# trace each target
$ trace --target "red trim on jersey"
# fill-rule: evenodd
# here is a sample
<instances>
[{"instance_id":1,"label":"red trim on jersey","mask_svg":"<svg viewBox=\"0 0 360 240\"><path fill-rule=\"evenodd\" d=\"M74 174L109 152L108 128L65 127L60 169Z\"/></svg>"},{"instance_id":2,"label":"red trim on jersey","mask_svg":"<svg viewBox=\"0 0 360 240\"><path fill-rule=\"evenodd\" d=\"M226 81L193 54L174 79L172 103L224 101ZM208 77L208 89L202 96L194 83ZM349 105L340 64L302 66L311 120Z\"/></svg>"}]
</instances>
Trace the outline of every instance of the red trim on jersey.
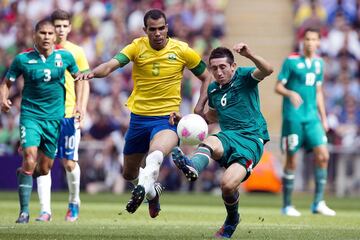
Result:
<instances>
[{"instance_id":1,"label":"red trim on jersey","mask_svg":"<svg viewBox=\"0 0 360 240\"><path fill-rule=\"evenodd\" d=\"M56 44L55 47L56 50L60 49L64 49L60 44Z\"/></svg>"},{"instance_id":2,"label":"red trim on jersey","mask_svg":"<svg viewBox=\"0 0 360 240\"><path fill-rule=\"evenodd\" d=\"M35 49L33 48L30 48L26 49L19 53L25 53L33 51L35 51Z\"/></svg>"},{"instance_id":3,"label":"red trim on jersey","mask_svg":"<svg viewBox=\"0 0 360 240\"><path fill-rule=\"evenodd\" d=\"M299 57L302 56L298 53L296 52L291 53L288 57L291 58Z\"/></svg>"}]
</instances>

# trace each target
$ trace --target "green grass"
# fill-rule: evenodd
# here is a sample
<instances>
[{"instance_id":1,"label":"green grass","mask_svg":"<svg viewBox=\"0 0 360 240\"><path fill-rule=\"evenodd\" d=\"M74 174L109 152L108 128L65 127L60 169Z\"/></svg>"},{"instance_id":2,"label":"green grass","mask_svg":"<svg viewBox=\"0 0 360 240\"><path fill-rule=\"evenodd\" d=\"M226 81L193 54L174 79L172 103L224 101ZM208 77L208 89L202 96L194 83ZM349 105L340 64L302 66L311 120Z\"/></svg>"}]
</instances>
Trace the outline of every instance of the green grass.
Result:
<instances>
[{"instance_id":1,"label":"green grass","mask_svg":"<svg viewBox=\"0 0 360 240\"><path fill-rule=\"evenodd\" d=\"M220 196L201 194L173 194L166 192L162 197L162 210L158 218L152 219L148 216L146 203L142 205L135 214L129 214L123 210L130 194L118 196L110 194L100 194L94 196L83 194L82 199L81 212L79 221L75 223L64 222L64 217L67 205L67 193L53 193L52 199L53 221L49 223L43 223L35 222L39 209L36 192L32 194L30 223L23 225L15 224L18 212L17 192L0 192L0 239L49 239L53 240L64 239L76 240L81 239L169 239L213 239L212 235L223 223L225 216L225 211ZM234 235L233 239L314 239L318 240L325 239L360 239L360 211L359 198L349 198L339 199L332 197L327 197L327 204L337 211L337 217L327 217L311 214L309 208L311 201L311 195L294 195L294 203L303 215L298 218L285 217L280 215L281 196L268 194L241 194L240 201L240 209L242 221Z\"/></svg>"}]
</instances>

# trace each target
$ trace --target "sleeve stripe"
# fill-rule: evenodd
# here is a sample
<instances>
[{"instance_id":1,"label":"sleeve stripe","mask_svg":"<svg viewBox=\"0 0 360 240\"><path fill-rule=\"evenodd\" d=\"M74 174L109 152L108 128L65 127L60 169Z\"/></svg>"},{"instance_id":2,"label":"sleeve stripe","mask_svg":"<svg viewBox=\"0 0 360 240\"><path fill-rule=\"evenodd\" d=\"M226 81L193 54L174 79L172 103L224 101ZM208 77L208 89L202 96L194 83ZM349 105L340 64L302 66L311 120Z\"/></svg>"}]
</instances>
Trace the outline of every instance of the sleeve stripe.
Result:
<instances>
[{"instance_id":1,"label":"sleeve stripe","mask_svg":"<svg viewBox=\"0 0 360 240\"><path fill-rule=\"evenodd\" d=\"M189 70L196 76L199 76L200 75L204 72L206 68L206 65L201 59L200 63L194 68Z\"/></svg>"},{"instance_id":2,"label":"sleeve stripe","mask_svg":"<svg viewBox=\"0 0 360 240\"><path fill-rule=\"evenodd\" d=\"M251 77L255 80L260 82L261 81L263 80L261 79L259 79L254 76L252 72L251 74Z\"/></svg>"},{"instance_id":3,"label":"sleeve stripe","mask_svg":"<svg viewBox=\"0 0 360 240\"><path fill-rule=\"evenodd\" d=\"M123 66L130 62L130 60L126 55L122 53L117 53L119 54L116 54L113 58L117 60L120 64L122 66Z\"/></svg>"}]
</instances>

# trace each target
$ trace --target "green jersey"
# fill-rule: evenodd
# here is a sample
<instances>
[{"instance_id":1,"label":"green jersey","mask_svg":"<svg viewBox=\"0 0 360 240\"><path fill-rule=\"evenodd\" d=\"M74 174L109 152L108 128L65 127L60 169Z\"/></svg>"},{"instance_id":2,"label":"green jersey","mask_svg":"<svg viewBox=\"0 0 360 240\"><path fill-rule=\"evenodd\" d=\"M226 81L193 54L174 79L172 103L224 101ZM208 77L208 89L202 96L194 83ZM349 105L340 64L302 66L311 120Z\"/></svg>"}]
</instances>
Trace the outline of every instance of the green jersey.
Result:
<instances>
[{"instance_id":1,"label":"green jersey","mask_svg":"<svg viewBox=\"0 0 360 240\"><path fill-rule=\"evenodd\" d=\"M281 81L287 89L297 92L302 97L303 101L299 108L295 108L288 97L284 97L283 102L283 120L293 120L303 122L319 119L316 98L317 86L322 84L323 76L323 61L320 57L315 57L311 59L307 59L303 56L298 54L292 54L283 63L281 71L278 76L278 81Z\"/></svg>"},{"instance_id":2,"label":"green jersey","mask_svg":"<svg viewBox=\"0 0 360 240\"><path fill-rule=\"evenodd\" d=\"M64 118L65 100L65 72L66 68L72 74L78 72L78 68L71 53L63 49L59 49L55 50L46 58L35 49L31 49L23 53L18 54L13 61L7 74L6 78L13 82L21 75L23 75L24 81L24 86L22 92L21 113L21 117L27 117L48 120L56 120Z\"/></svg>"},{"instance_id":3,"label":"green jersey","mask_svg":"<svg viewBox=\"0 0 360 240\"><path fill-rule=\"evenodd\" d=\"M259 81L253 78L252 74L255 69L254 67L242 67L237 69L233 77L229 83L222 86L216 82L213 82L209 85L208 90L209 107L216 110L220 126L222 131L229 130L234 130L238 131L242 134L250 136L254 136L268 142L269 138L266 122L260 110L260 103L258 89L258 85Z\"/></svg>"}]
</instances>

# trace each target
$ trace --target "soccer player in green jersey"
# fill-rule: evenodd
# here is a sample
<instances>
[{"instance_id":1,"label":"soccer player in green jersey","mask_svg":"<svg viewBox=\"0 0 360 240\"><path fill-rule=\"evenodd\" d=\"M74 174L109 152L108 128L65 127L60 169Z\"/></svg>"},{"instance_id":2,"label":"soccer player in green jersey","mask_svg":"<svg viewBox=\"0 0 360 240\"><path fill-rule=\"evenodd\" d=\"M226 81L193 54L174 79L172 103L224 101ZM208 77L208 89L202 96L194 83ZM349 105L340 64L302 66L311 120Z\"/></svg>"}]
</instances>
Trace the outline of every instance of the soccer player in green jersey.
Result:
<instances>
[{"instance_id":1,"label":"soccer player in green jersey","mask_svg":"<svg viewBox=\"0 0 360 240\"><path fill-rule=\"evenodd\" d=\"M206 114L206 119L210 122L219 122L221 130L219 133L208 136L199 146L191 158L186 157L179 147L175 147L172 152L172 156L176 165L185 175L191 181L195 181L200 173L207 167L211 158L218 162L222 167L226 168L221 181L222 196L227 213L226 219L223 225L215 234L216 237L230 238L234 232L240 220L240 216L238 212L239 192L238 192L241 182L245 181L250 175L252 170L259 162L263 152L264 145L269 139L266 122L260 110L260 103L258 89L258 85L262 80L273 72L272 66L260 56L254 54L249 48L247 44L239 43L234 46L234 51L247 58L253 62L256 67L236 67L233 54L229 49L222 47L217 48L212 51L209 58L209 68L216 81L211 83L208 88L208 100L209 110ZM181 117L176 113L172 113L171 123L177 122Z\"/></svg>"},{"instance_id":2,"label":"soccer player in green jersey","mask_svg":"<svg viewBox=\"0 0 360 240\"><path fill-rule=\"evenodd\" d=\"M1 110L8 113L12 104L8 98L11 85L21 74L24 79L24 86L22 92L22 97L20 119L20 139L23 155L22 167L17 170L18 187L20 206L20 213L16 223L29 223L29 203L32 190L33 180L33 175L46 175L51 168L56 151L58 139L60 131L60 121L64 117L65 109L65 95L64 78L65 70L68 70L75 78L78 73L78 68L71 53L63 49L56 50L54 47L56 38L54 26L50 19L43 19L36 24L33 36L34 40L34 48L19 54L15 57L5 78L0 87L1 103ZM80 82L75 82L76 93L80 93L82 88ZM74 111L81 115L81 109L75 108Z\"/></svg>"},{"instance_id":3,"label":"soccer player in green jersey","mask_svg":"<svg viewBox=\"0 0 360 240\"><path fill-rule=\"evenodd\" d=\"M58 151L55 159L61 159L66 172L66 177L69 190L69 200L68 209L64 220L72 222L77 220L79 216L80 200L80 168L78 162L78 149L81 137L80 128L80 123L72 113L76 105L76 97L74 85L74 80L70 73L66 70L65 75L65 87L66 91L65 110L65 116L61 123L61 131L58 146ZM69 51L74 57L80 72L85 72L89 70L89 65L85 56L84 49L67 40L68 35L71 30L71 18L70 14L62 10L56 10L51 14L51 19L55 27L55 32L57 36L57 44L61 47ZM40 216L35 220L47 222L51 220L51 173L37 178L37 189L41 207L40 212ZM81 106L82 112L86 112L86 108L89 94L89 81L82 81L82 95Z\"/></svg>"},{"instance_id":4,"label":"soccer player in green jersey","mask_svg":"<svg viewBox=\"0 0 360 240\"><path fill-rule=\"evenodd\" d=\"M286 161L284 169L283 184L283 201L282 214L289 216L299 216L302 214L291 205L291 196L294 184L294 174L295 168L296 152L302 147L313 151L315 156L315 193L313 203L311 207L311 212L331 216L336 215L335 211L329 208L323 200L325 187L327 178L327 171L329 156L327 145L327 139L325 133L328 129L324 100L322 89L323 73L323 60L315 54L320 44L320 34L318 30L314 29L307 29L304 34L302 54L292 54L285 59L278 77L278 81L275 87L275 91L279 94L283 96L282 129L282 147L286 154Z\"/></svg>"}]
</instances>

